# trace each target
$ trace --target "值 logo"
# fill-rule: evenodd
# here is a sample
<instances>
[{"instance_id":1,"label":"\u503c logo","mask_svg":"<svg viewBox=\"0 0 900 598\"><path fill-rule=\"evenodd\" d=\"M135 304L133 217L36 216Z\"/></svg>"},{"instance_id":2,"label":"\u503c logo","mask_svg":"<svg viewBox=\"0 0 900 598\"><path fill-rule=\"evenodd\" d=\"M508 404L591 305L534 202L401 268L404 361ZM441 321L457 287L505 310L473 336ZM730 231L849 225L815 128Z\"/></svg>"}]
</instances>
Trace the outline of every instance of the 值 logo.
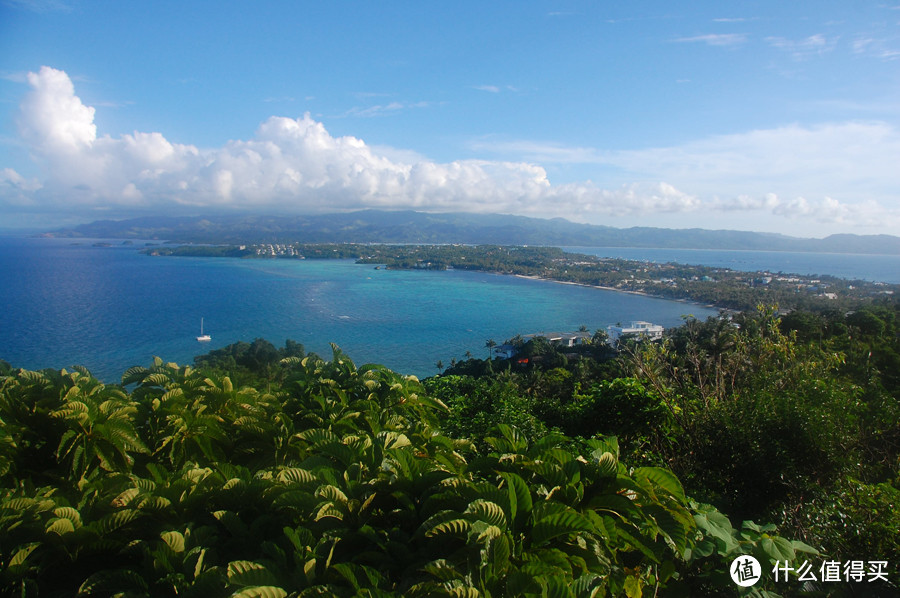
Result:
<instances>
[{"instance_id":1,"label":"\u503c logo","mask_svg":"<svg viewBox=\"0 0 900 598\"><path fill-rule=\"evenodd\" d=\"M744 587L752 586L759 581L762 571L760 563L754 557L746 555L742 555L733 560L729 568L729 570L732 580L738 585Z\"/></svg>"}]
</instances>

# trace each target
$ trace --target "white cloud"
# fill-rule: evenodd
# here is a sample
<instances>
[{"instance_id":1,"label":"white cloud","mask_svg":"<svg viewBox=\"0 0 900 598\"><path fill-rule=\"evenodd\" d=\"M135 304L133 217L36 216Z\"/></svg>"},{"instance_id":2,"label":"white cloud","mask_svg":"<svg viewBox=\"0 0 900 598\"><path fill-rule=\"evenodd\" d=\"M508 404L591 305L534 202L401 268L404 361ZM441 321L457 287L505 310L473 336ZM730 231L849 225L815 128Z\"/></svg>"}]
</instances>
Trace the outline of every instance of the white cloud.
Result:
<instances>
[{"instance_id":1,"label":"white cloud","mask_svg":"<svg viewBox=\"0 0 900 598\"><path fill-rule=\"evenodd\" d=\"M828 39L823 34L817 34L798 40L793 40L781 37L768 37L764 40L774 47L789 52L795 60L802 60L825 54L831 51L835 48L837 42L837 38Z\"/></svg>"},{"instance_id":2,"label":"white cloud","mask_svg":"<svg viewBox=\"0 0 900 598\"><path fill-rule=\"evenodd\" d=\"M501 86L495 85L477 85L472 87L474 89L491 93L496 94L503 92L510 92L517 93L521 90L515 86L509 85L505 85Z\"/></svg>"},{"instance_id":3,"label":"white cloud","mask_svg":"<svg viewBox=\"0 0 900 598\"><path fill-rule=\"evenodd\" d=\"M0 205L6 204L13 207L33 207L35 204L33 197L33 193L41 188L41 183L35 179L27 180L12 168L4 168L0 170L0 199Z\"/></svg>"},{"instance_id":4,"label":"white cloud","mask_svg":"<svg viewBox=\"0 0 900 598\"><path fill-rule=\"evenodd\" d=\"M900 225L897 192L900 186L900 131L889 124L877 121L824 124L812 127L793 125L729 135L713 136L674 146L622 151L603 151L587 147L569 147L559 144L514 140L495 141L484 137L471 145L475 149L549 164L592 165L602 168L608 181L663 181L697 199L700 204L688 202L669 204L685 210L696 209L703 213L763 212L786 218L805 218L810 222L830 221L836 224L869 227L881 225L884 229ZM631 206L641 205L636 199L628 198ZM634 213L648 213L651 208L646 207ZM645 188L637 194L648 195Z\"/></svg>"},{"instance_id":5,"label":"white cloud","mask_svg":"<svg viewBox=\"0 0 900 598\"><path fill-rule=\"evenodd\" d=\"M646 184L632 183L613 190L599 188L592 184L570 184L558 186L551 193L552 198L564 204L570 204L579 213L605 214L618 217L625 217L651 213L693 212L702 207L702 202L697 198L681 191L667 183L650 183Z\"/></svg>"},{"instance_id":6,"label":"white cloud","mask_svg":"<svg viewBox=\"0 0 900 598\"><path fill-rule=\"evenodd\" d=\"M895 49L896 40L888 38L859 37L851 43L851 49L854 54L872 57L886 61L895 60L900 58L900 51Z\"/></svg>"},{"instance_id":7,"label":"white cloud","mask_svg":"<svg viewBox=\"0 0 900 598\"><path fill-rule=\"evenodd\" d=\"M681 43L700 42L713 46L733 46L741 44L747 41L747 34L706 34L697 36L678 38L673 41Z\"/></svg>"},{"instance_id":8,"label":"white cloud","mask_svg":"<svg viewBox=\"0 0 900 598\"><path fill-rule=\"evenodd\" d=\"M302 211L349 209L368 207L488 211L517 211L538 200L550 186L543 168L529 164L467 160L440 164L421 159L410 152L392 152L384 148L370 148L361 140L350 136L335 137L309 115L294 119L274 116L262 123L252 139L232 141L218 149L202 150L190 145L171 144L162 134L136 132L116 138L97 135L93 108L83 105L66 73L47 67L27 77L32 88L21 104L19 123L22 137L47 175L35 199L46 204L84 206L155 207L176 206L262 208ZM391 110L406 107L389 104L380 109ZM3 198L9 198L11 185L5 185Z\"/></svg>"},{"instance_id":9,"label":"white cloud","mask_svg":"<svg viewBox=\"0 0 900 598\"><path fill-rule=\"evenodd\" d=\"M44 66L38 74L30 73L26 77L32 89L23 106L20 130L24 139L35 146L39 151L50 152L70 152L91 146L96 139L96 127L93 122L95 112L94 108L85 106L74 93L74 87L71 80L66 73Z\"/></svg>"},{"instance_id":10,"label":"white cloud","mask_svg":"<svg viewBox=\"0 0 900 598\"><path fill-rule=\"evenodd\" d=\"M425 108L431 105L430 103L425 101L406 103L394 101L386 104L375 105L363 108L355 107L347 111L346 116L364 117L364 118L384 116L389 114L396 113L403 110L417 108Z\"/></svg>"},{"instance_id":11,"label":"white cloud","mask_svg":"<svg viewBox=\"0 0 900 598\"><path fill-rule=\"evenodd\" d=\"M900 188L900 133L892 126L882 121L823 124L812 127L793 125L738 134L714 136L673 147L655 148L605 154L601 160L634 173L649 173L680 186L689 184L703 193L715 194L718 190L740 187L759 195L769 192L777 192L782 195L797 195L840 196L847 200L864 197L887 201L896 200L896 189Z\"/></svg>"},{"instance_id":12,"label":"white cloud","mask_svg":"<svg viewBox=\"0 0 900 598\"><path fill-rule=\"evenodd\" d=\"M481 153L496 151L517 160L460 160L440 164L408 151L372 146L353 136L335 137L308 114L298 118L272 117L263 122L252 137L212 149L172 143L159 132L135 132L115 138L97 133L94 108L82 104L65 72L45 67L27 76L31 89L21 103L19 122L21 138L44 173L39 179L26 179L10 168L0 168L0 207L37 211L134 210L176 211L230 208L302 213L370 208L527 214L537 216L559 216L593 222L617 217L636 222L646 215L694 214L701 221L711 214L749 214L771 214L798 222L887 227L900 222L895 204L900 158L900 136L892 126L877 122L834 124L811 128L793 126L704 139L674 147L626 151L604 151L586 147L569 148L558 144L482 140L474 146ZM552 185L541 163L596 164L619 178L603 186L588 182Z\"/></svg>"}]
</instances>

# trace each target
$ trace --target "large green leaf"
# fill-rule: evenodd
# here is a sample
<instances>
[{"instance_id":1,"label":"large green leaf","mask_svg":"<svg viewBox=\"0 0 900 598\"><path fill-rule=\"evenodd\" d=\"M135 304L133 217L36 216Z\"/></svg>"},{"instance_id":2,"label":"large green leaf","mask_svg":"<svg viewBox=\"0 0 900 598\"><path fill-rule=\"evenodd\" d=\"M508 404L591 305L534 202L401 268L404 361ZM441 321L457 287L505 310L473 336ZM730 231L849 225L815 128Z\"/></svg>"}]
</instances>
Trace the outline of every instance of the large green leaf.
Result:
<instances>
[{"instance_id":1,"label":"large green leaf","mask_svg":"<svg viewBox=\"0 0 900 598\"><path fill-rule=\"evenodd\" d=\"M99 571L87 577L78 590L78 595L129 595L133 592L146 595L148 588L147 581L138 572L128 569L118 569L116 570L105 570Z\"/></svg>"},{"instance_id":2,"label":"large green leaf","mask_svg":"<svg viewBox=\"0 0 900 598\"><path fill-rule=\"evenodd\" d=\"M102 533L109 533L118 529L126 525L140 516L140 512L130 509L123 509L109 514L100 519L96 524Z\"/></svg>"},{"instance_id":3,"label":"large green leaf","mask_svg":"<svg viewBox=\"0 0 900 598\"><path fill-rule=\"evenodd\" d=\"M58 518L53 521L47 526L46 531L49 533L54 533L61 536L75 531L72 521L66 518Z\"/></svg>"},{"instance_id":4,"label":"large green leaf","mask_svg":"<svg viewBox=\"0 0 900 598\"><path fill-rule=\"evenodd\" d=\"M499 474L506 483L507 487L510 515L512 522L517 530L521 529L524 521L530 517L533 505L530 489L527 484L519 475L509 472L502 472Z\"/></svg>"},{"instance_id":5,"label":"large green leaf","mask_svg":"<svg viewBox=\"0 0 900 598\"><path fill-rule=\"evenodd\" d=\"M277 582L276 576L263 565L250 561L233 561L228 563L227 572L227 577L230 584L252 587L257 586L274 586Z\"/></svg>"},{"instance_id":6,"label":"large green leaf","mask_svg":"<svg viewBox=\"0 0 900 598\"><path fill-rule=\"evenodd\" d=\"M146 368L141 366L134 366L123 372L122 381L123 386L142 381L146 375L148 375L150 371Z\"/></svg>"},{"instance_id":7,"label":"large green leaf","mask_svg":"<svg viewBox=\"0 0 900 598\"><path fill-rule=\"evenodd\" d=\"M503 529L507 528L507 520L502 507L496 503L482 499L477 499L467 506L466 513L474 516L481 520L489 523Z\"/></svg>"},{"instance_id":8,"label":"large green leaf","mask_svg":"<svg viewBox=\"0 0 900 598\"><path fill-rule=\"evenodd\" d=\"M793 561L796 555L791 542L781 537L765 537L760 540L760 546L764 553L768 556L770 560L777 561Z\"/></svg>"},{"instance_id":9,"label":"large green leaf","mask_svg":"<svg viewBox=\"0 0 900 598\"><path fill-rule=\"evenodd\" d=\"M316 478L314 474L307 470L295 467L286 467L279 471L276 479L280 482L294 484L303 484L315 482Z\"/></svg>"},{"instance_id":10,"label":"large green leaf","mask_svg":"<svg viewBox=\"0 0 900 598\"><path fill-rule=\"evenodd\" d=\"M232 598L285 598L288 594L282 587L272 586L255 586L253 587L248 587L232 594Z\"/></svg>"},{"instance_id":11,"label":"large green leaf","mask_svg":"<svg viewBox=\"0 0 900 598\"><path fill-rule=\"evenodd\" d=\"M185 538L179 531L168 531L160 534L160 536L163 540L174 552L179 553L183 552L185 549Z\"/></svg>"},{"instance_id":12,"label":"large green leaf","mask_svg":"<svg viewBox=\"0 0 900 598\"><path fill-rule=\"evenodd\" d=\"M62 518L65 518L71 521L75 528L81 527L81 517L79 511L71 507L58 507L53 510L55 516Z\"/></svg>"},{"instance_id":13,"label":"large green leaf","mask_svg":"<svg viewBox=\"0 0 900 598\"><path fill-rule=\"evenodd\" d=\"M468 520L462 519L453 519L451 520L436 524L425 532L425 537L432 537L443 534L466 534L472 525Z\"/></svg>"},{"instance_id":14,"label":"large green leaf","mask_svg":"<svg viewBox=\"0 0 900 598\"><path fill-rule=\"evenodd\" d=\"M596 456L596 464L598 469L598 473L603 477L611 477L615 476L617 472L618 462L616 456L612 453L608 451L605 451Z\"/></svg>"},{"instance_id":15,"label":"large green leaf","mask_svg":"<svg viewBox=\"0 0 900 598\"><path fill-rule=\"evenodd\" d=\"M21 548L14 554L9 563L9 567L14 567L22 564L34 550L40 546L40 543L36 542Z\"/></svg>"},{"instance_id":16,"label":"large green leaf","mask_svg":"<svg viewBox=\"0 0 900 598\"><path fill-rule=\"evenodd\" d=\"M509 569L510 563L511 547L509 539L506 535L501 535L491 539L487 551L493 570L496 575L503 575Z\"/></svg>"},{"instance_id":17,"label":"large green leaf","mask_svg":"<svg viewBox=\"0 0 900 598\"><path fill-rule=\"evenodd\" d=\"M576 597L565 578L557 576L550 576L545 578L545 589L544 596L547 598L572 598Z\"/></svg>"},{"instance_id":18,"label":"large green leaf","mask_svg":"<svg viewBox=\"0 0 900 598\"><path fill-rule=\"evenodd\" d=\"M677 499L682 503L687 502L682 485L676 476L669 470L657 467L643 467L634 470L633 477L640 482L645 480L650 482L655 486L661 488Z\"/></svg>"},{"instance_id":19,"label":"large green leaf","mask_svg":"<svg viewBox=\"0 0 900 598\"><path fill-rule=\"evenodd\" d=\"M552 514L536 522L531 533L531 541L533 546L540 546L557 537L572 533L584 533L589 534L596 533L594 526L583 516L571 509L563 512Z\"/></svg>"},{"instance_id":20,"label":"large green leaf","mask_svg":"<svg viewBox=\"0 0 900 598\"><path fill-rule=\"evenodd\" d=\"M795 551L808 553L814 555L819 555L820 553L817 549L801 541L797 540L790 541L792 547Z\"/></svg>"},{"instance_id":21,"label":"large green leaf","mask_svg":"<svg viewBox=\"0 0 900 598\"><path fill-rule=\"evenodd\" d=\"M660 530L667 535L679 553L684 553L688 546L688 534L691 528L690 523L677 516L667 509L657 505L651 505L645 508L645 512L655 520Z\"/></svg>"}]
</instances>

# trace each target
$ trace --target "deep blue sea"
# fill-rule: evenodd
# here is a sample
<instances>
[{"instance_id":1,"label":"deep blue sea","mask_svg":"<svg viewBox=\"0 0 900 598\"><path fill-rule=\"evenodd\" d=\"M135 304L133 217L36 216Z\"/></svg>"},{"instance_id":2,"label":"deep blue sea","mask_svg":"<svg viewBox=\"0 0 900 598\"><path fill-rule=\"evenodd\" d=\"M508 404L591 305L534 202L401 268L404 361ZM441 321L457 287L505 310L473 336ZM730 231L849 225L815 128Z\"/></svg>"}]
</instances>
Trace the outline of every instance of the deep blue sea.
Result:
<instances>
[{"instance_id":1,"label":"deep blue sea","mask_svg":"<svg viewBox=\"0 0 900 598\"><path fill-rule=\"evenodd\" d=\"M486 358L486 340L501 342L518 334L576 330L583 325L592 330L640 318L668 327L678 325L687 314L703 319L717 311L699 305L516 277L467 272L391 271L345 261L287 260L254 260L144 256L138 252L144 243L95 247L90 240L48 239L0 237L0 357L17 367L35 369L83 364L104 381L115 382L132 365L149 365L154 355L182 364L191 363L195 355L236 342L263 337L280 346L288 337L327 358L331 354L329 343L336 343L358 364L378 362L402 373L424 377L436 374L435 362L464 358L466 352ZM213 342L197 343L201 317Z\"/></svg>"},{"instance_id":2,"label":"deep blue sea","mask_svg":"<svg viewBox=\"0 0 900 598\"><path fill-rule=\"evenodd\" d=\"M900 284L900 255L882 255L733 250L718 250L597 247L568 247L568 251L606 257L662 263L671 262L683 264L721 267L742 271L765 271L809 275L830 275L843 278Z\"/></svg>"}]
</instances>

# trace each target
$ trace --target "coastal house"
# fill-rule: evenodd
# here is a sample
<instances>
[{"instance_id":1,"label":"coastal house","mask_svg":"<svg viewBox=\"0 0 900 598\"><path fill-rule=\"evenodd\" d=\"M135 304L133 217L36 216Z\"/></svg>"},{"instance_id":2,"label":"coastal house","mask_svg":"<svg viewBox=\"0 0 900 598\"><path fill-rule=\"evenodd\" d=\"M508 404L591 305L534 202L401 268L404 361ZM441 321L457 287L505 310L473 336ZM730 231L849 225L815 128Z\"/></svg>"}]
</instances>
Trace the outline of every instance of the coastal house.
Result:
<instances>
[{"instance_id":1,"label":"coastal house","mask_svg":"<svg viewBox=\"0 0 900 598\"><path fill-rule=\"evenodd\" d=\"M593 335L589 332L585 331L580 331L576 332L558 332L540 333L524 335L520 337L525 343L535 338L543 338L555 346L569 348L574 347L579 344L589 342ZM493 353L495 357L511 359L518 353L518 346L510 343L505 343L494 347Z\"/></svg>"},{"instance_id":2,"label":"coastal house","mask_svg":"<svg viewBox=\"0 0 900 598\"><path fill-rule=\"evenodd\" d=\"M542 333L526 335L523 337L527 340L537 337L542 337L548 340L551 344L563 347L572 347L590 340L593 336L592 333L585 331L577 332L558 332Z\"/></svg>"},{"instance_id":3,"label":"coastal house","mask_svg":"<svg viewBox=\"0 0 900 598\"><path fill-rule=\"evenodd\" d=\"M656 340L661 339L664 331L664 327L644 321L633 321L627 326L616 325L607 327L609 343L614 344L623 336L628 335L651 340Z\"/></svg>"}]
</instances>

